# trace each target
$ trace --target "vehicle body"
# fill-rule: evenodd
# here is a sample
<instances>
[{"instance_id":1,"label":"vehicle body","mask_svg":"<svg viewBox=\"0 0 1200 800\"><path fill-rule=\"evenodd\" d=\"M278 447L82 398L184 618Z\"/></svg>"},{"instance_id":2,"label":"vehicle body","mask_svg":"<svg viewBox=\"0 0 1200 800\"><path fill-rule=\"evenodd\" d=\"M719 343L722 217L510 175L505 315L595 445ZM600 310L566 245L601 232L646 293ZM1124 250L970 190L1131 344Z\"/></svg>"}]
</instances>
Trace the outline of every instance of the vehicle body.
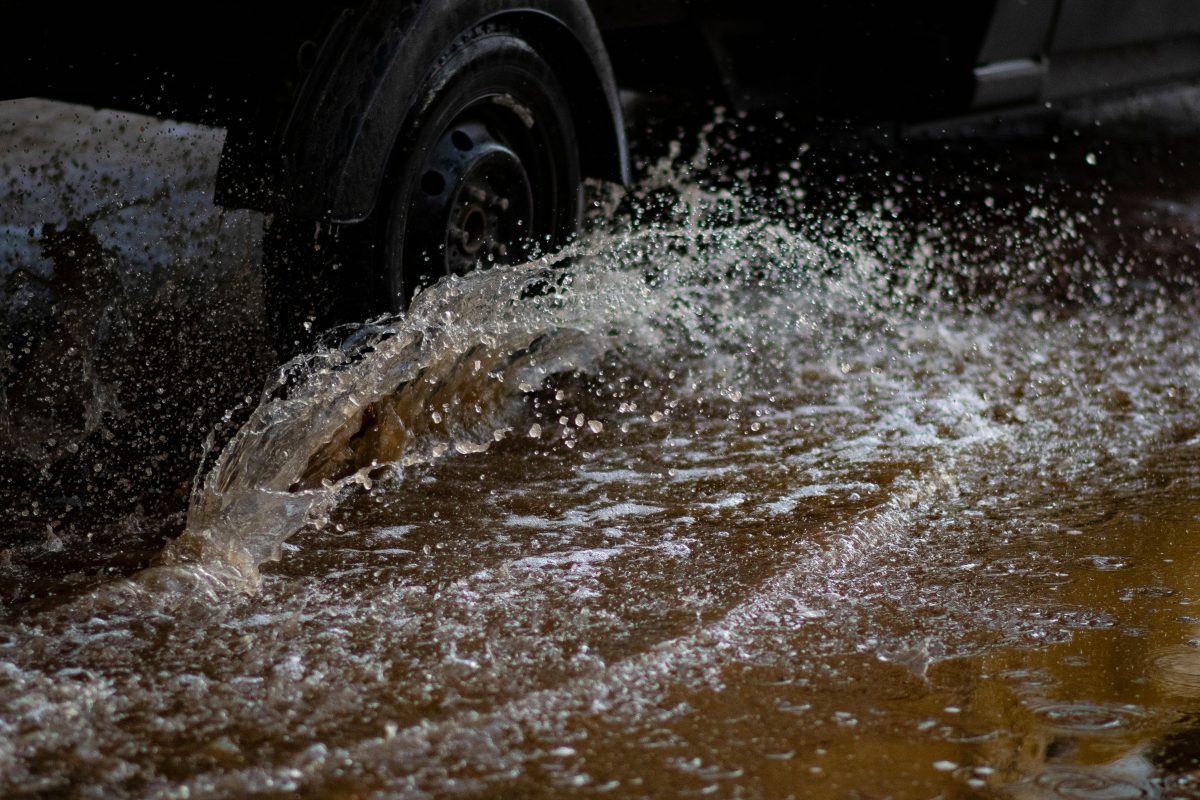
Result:
<instances>
[{"instance_id":1,"label":"vehicle body","mask_svg":"<svg viewBox=\"0 0 1200 800\"><path fill-rule=\"evenodd\" d=\"M1200 6L1176 0L999 0L966 4L894 3L871 0L777 4L759 0L365 0L296 5L211 3L167 11L161 4L91 4L63 13L51 5L10 3L5 16L13 36L0 75L0 97L40 96L213 124L229 128L218 184L217 202L276 213L276 237L267 249L268 303L287 311L276 321L291 333L301 321L328 322L373 311L401 309L416 286L483 260L512 260L531 251L515 242L524 218L550 204L555 219L540 230L541 245L553 247L572 235L580 213L569 186L586 177L625 182L628 166L617 86L672 97L711 99L740 109L787 108L806 114L924 120L1041 102L1200 74ZM555 133L548 142L521 133L522 103L512 103L507 122L491 112L509 92L503 87L453 89L491 64L527 58L533 59L509 80L542 102ZM464 125L488 140L461 159L448 143L449 129ZM328 277L329 254L349 249L372 267ZM413 277L412 231L437 229L419 252L438 264ZM422 140L423 108L448 103L441 130ZM313 223L328 224L320 257L313 252ZM412 187L436 171L437 197ZM350 294L356 303L325 314ZM560 185L542 192L549 172ZM538 96L537 81L557 84ZM476 60L456 69L453 58Z\"/></svg>"}]
</instances>

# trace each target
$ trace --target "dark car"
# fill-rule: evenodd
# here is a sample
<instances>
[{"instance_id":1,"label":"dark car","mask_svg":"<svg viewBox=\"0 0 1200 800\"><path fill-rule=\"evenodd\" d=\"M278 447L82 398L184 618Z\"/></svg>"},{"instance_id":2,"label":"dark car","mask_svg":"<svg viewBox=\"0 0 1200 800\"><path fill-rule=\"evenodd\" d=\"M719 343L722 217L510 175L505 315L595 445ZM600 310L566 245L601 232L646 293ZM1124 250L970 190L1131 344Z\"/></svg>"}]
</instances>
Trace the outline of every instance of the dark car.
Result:
<instances>
[{"instance_id":1,"label":"dark car","mask_svg":"<svg viewBox=\"0 0 1200 800\"><path fill-rule=\"evenodd\" d=\"M665 97L713 98L739 109L771 108L875 118L929 119L1056 99L1200 73L1200 5L1172 0L1012 0L951 4L849 0L787 4L698 0L368 0L304 4L88 4L70 8L28 3L9 3L0 97L42 96L228 127L216 201L273 212L263 283L270 312L286 340L303 324L402 309L416 287L487 262L509 262L557 247L580 226L582 178L626 182L628 165L618 86Z\"/></svg>"}]
</instances>

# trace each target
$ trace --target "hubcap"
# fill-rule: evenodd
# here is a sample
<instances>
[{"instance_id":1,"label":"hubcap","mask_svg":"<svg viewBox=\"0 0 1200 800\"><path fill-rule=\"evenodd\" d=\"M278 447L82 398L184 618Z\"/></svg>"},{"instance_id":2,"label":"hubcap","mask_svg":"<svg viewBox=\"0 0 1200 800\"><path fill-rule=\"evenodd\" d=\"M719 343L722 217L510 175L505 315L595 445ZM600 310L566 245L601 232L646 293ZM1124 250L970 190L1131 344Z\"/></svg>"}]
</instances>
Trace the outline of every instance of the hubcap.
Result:
<instances>
[{"instance_id":1,"label":"hubcap","mask_svg":"<svg viewBox=\"0 0 1200 800\"><path fill-rule=\"evenodd\" d=\"M409 225L410 235L414 241L414 253L426 266L424 272L434 279L440 274L463 274L477 267L510 262L524 254L524 242L533 230L533 202L529 177L517 153L498 138L482 120L460 118L439 139L430 152L413 202Z\"/></svg>"}]
</instances>

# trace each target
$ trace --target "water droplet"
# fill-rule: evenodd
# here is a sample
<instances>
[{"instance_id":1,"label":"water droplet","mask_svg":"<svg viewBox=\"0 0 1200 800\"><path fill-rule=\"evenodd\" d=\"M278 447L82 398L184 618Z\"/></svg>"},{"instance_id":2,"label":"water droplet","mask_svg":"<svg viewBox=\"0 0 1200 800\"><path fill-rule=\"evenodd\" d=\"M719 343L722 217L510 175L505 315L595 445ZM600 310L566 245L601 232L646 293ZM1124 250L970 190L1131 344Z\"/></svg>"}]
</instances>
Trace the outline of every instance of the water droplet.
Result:
<instances>
[{"instance_id":1,"label":"water droplet","mask_svg":"<svg viewBox=\"0 0 1200 800\"><path fill-rule=\"evenodd\" d=\"M1090 152L1086 154L1085 159L1086 163L1093 166L1097 164L1098 160L1096 155Z\"/></svg>"}]
</instances>

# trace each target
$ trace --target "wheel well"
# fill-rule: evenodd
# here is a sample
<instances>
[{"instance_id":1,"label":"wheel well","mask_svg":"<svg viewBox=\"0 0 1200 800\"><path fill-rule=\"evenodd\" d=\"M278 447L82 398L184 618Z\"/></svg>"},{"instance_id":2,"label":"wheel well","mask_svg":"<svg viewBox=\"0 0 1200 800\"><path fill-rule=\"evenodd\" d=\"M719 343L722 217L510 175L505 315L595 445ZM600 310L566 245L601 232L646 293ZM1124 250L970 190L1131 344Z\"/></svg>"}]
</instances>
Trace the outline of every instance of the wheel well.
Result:
<instances>
[{"instance_id":1,"label":"wheel well","mask_svg":"<svg viewBox=\"0 0 1200 800\"><path fill-rule=\"evenodd\" d=\"M582 173L586 176L624 184L628 181L628 159L622 118L614 90L611 98L603 80L595 68L593 59L598 56L603 59L602 68L610 70L607 55L603 50L589 55L584 46L563 23L544 13L518 10L509 12L502 12L489 20L510 26L527 36L535 47L550 63L562 81L565 91L572 97L571 112L579 142Z\"/></svg>"}]
</instances>

